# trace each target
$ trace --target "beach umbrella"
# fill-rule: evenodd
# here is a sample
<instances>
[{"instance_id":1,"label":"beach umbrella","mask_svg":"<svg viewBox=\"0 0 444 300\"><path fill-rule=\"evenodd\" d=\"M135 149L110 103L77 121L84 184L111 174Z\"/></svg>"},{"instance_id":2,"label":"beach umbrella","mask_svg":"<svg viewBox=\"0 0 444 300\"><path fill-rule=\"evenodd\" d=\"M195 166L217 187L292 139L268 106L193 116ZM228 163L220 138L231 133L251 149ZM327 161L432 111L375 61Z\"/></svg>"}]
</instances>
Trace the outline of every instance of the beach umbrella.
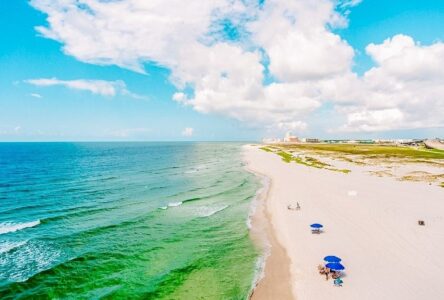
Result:
<instances>
[{"instance_id":1,"label":"beach umbrella","mask_svg":"<svg viewBox=\"0 0 444 300\"><path fill-rule=\"evenodd\" d=\"M310 225L311 228L315 228L318 229L323 227L323 225L318 223L315 223Z\"/></svg>"},{"instance_id":2,"label":"beach umbrella","mask_svg":"<svg viewBox=\"0 0 444 300\"><path fill-rule=\"evenodd\" d=\"M336 271L340 271L345 269L345 268L342 264L338 262L333 262L335 263L330 263L326 264L326 267L332 270Z\"/></svg>"},{"instance_id":3,"label":"beach umbrella","mask_svg":"<svg viewBox=\"0 0 444 300\"><path fill-rule=\"evenodd\" d=\"M337 263L341 262L341 258L340 258L336 256L326 256L325 258L324 256L324 261L331 263Z\"/></svg>"}]
</instances>

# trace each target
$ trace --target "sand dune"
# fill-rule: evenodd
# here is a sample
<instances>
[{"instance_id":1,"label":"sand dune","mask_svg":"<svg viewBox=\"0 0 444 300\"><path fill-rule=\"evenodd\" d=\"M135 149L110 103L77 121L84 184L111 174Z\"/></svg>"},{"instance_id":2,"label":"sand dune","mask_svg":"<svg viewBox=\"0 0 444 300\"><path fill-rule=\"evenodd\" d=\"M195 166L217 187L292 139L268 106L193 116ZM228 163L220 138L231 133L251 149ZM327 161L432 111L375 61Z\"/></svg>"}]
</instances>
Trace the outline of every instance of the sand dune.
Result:
<instances>
[{"instance_id":1,"label":"sand dune","mask_svg":"<svg viewBox=\"0 0 444 300\"><path fill-rule=\"evenodd\" d=\"M245 146L245 160L250 170L267 176L272 180L265 205L272 224L272 231L290 259L290 278L267 278L267 271L263 283L269 290L280 280L290 280L293 297L299 300L308 299L444 299L444 260L441 256L444 252L444 189L421 182L408 182L398 181L392 178L372 176L355 165L347 166L353 171L348 174L313 168L293 163L285 163L276 154L263 151L254 146ZM336 255L342 258L346 269L343 287L334 287L331 280L327 281L318 274L316 267L325 255ZM325 225L325 232L319 235L311 234L309 224L319 222ZM303 208L299 211L288 210L286 205L300 203ZM257 288L256 299L273 299L260 292L264 288ZM279 256L267 261L278 264ZM276 268L289 268L285 264L272 266ZM425 220L425 226L418 226L418 220ZM272 255L281 255L272 251Z\"/></svg>"}]
</instances>

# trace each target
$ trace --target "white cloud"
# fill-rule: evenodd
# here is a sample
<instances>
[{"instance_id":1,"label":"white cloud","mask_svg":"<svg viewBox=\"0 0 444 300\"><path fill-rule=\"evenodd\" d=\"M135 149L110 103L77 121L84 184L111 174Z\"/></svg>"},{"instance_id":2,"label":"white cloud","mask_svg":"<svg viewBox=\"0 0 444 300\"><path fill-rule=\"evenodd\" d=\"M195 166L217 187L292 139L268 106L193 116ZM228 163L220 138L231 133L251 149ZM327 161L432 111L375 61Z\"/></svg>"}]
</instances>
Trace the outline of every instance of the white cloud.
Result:
<instances>
[{"instance_id":1,"label":"white cloud","mask_svg":"<svg viewBox=\"0 0 444 300\"><path fill-rule=\"evenodd\" d=\"M84 79L72 80L60 80L56 78L41 78L39 79L34 79L24 80L28 83L37 86L45 87L52 86L63 86L72 89L79 90L88 91L94 94L105 96L115 96L118 94L131 96L131 97L140 99L144 97L133 93L127 90L126 85L123 81L88 80ZM34 95L39 95L37 94L31 94Z\"/></svg>"},{"instance_id":2,"label":"white cloud","mask_svg":"<svg viewBox=\"0 0 444 300\"><path fill-rule=\"evenodd\" d=\"M181 136L190 137L193 135L194 131L194 129L190 127L186 127L188 128L184 128L181 134L183 135Z\"/></svg>"},{"instance_id":3,"label":"white cloud","mask_svg":"<svg viewBox=\"0 0 444 300\"><path fill-rule=\"evenodd\" d=\"M352 73L354 49L331 29L347 26L349 8L359 4L361 0L267 0L261 8L256 1L230 0L203 1L199 0L150 0L103 1L95 0L31 0L32 5L47 14L48 27L38 26L37 30L44 36L61 42L65 53L84 62L103 65L114 65L144 73L144 63L155 63L171 70L171 82L178 88L172 100L191 107L200 112L220 114L267 128L305 130L310 124L310 114L327 102L332 103L336 112L345 120L340 130L349 131L373 131L440 126L444 125L443 83L444 73L444 43L438 42L426 47L417 43L409 36L398 35L379 44L371 44L365 49L377 65L362 76ZM130 94L122 82L76 82L55 80L59 84L103 95ZM228 40L220 31L220 20L229 20L242 34L240 40Z\"/></svg>"},{"instance_id":4,"label":"white cloud","mask_svg":"<svg viewBox=\"0 0 444 300\"><path fill-rule=\"evenodd\" d=\"M30 93L29 95L36 98L42 98L42 96L40 94L36 93Z\"/></svg>"},{"instance_id":5,"label":"white cloud","mask_svg":"<svg viewBox=\"0 0 444 300\"><path fill-rule=\"evenodd\" d=\"M287 131L293 131L300 132L304 131L307 127L307 123L301 121L297 121L295 122L281 122L277 125L279 129Z\"/></svg>"},{"instance_id":6,"label":"white cloud","mask_svg":"<svg viewBox=\"0 0 444 300\"><path fill-rule=\"evenodd\" d=\"M362 0L338 0L338 6L342 8L347 8L356 6L362 2Z\"/></svg>"},{"instance_id":7,"label":"white cloud","mask_svg":"<svg viewBox=\"0 0 444 300\"><path fill-rule=\"evenodd\" d=\"M270 71L282 81L289 82L313 80L339 75L345 72L350 68L354 52L352 48L336 34L328 31L326 25L341 26L346 22L334 9L333 3L329 1L290 1L273 0L266 1L265 8L260 12L258 20L250 25L254 41L265 50L270 60Z\"/></svg>"},{"instance_id":8,"label":"white cloud","mask_svg":"<svg viewBox=\"0 0 444 300\"><path fill-rule=\"evenodd\" d=\"M347 116L347 123L343 126L343 130L348 131L353 131L358 132L362 131L367 132L381 131L388 130L392 128L397 128L403 123L404 115L399 109L393 108L389 108L387 109L351 112Z\"/></svg>"},{"instance_id":9,"label":"white cloud","mask_svg":"<svg viewBox=\"0 0 444 300\"><path fill-rule=\"evenodd\" d=\"M424 46L414 42L411 37L403 35L397 35L379 44L370 44L366 49L367 53L373 58L377 65L365 73L361 79L348 80L349 87L342 97L346 98L345 93L353 94L354 99L349 99L349 104L341 108L348 118L343 130L364 131L380 131L396 129L439 127L444 126L444 43L438 42L428 46Z\"/></svg>"}]
</instances>

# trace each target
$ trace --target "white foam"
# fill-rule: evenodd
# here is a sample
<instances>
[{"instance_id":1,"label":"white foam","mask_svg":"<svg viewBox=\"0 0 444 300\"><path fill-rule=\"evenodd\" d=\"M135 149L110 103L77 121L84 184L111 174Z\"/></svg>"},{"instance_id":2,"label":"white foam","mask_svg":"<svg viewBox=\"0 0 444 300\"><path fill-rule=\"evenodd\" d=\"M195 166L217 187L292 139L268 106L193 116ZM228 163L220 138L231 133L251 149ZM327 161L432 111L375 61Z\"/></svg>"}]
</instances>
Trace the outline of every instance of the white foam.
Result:
<instances>
[{"instance_id":1,"label":"white foam","mask_svg":"<svg viewBox=\"0 0 444 300\"><path fill-rule=\"evenodd\" d=\"M165 210L169 207L167 206L161 206L163 207L159 207L159 209Z\"/></svg>"},{"instance_id":2,"label":"white foam","mask_svg":"<svg viewBox=\"0 0 444 300\"><path fill-rule=\"evenodd\" d=\"M27 241L14 242L10 242L6 241L7 242L1 242L0 245L0 254L9 252L10 251L23 245L26 244Z\"/></svg>"},{"instance_id":3,"label":"white foam","mask_svg":"<svg viewBox=\"0 0 444 300\"><path fill-rule=\"evenodd\" d=\"M260 176L259 174L254 174L257 176L261 178L261 180L262 186L257 190L253 199L251 202L250 207L249 213L246 222L247 228L251 230L252 226L252 219L256 212L257 207L261 201L261 197L265 197L270 185L270 180L269 178L264 176Z\"/></svg>"},{"instance_id":4,"label":"white foam","mask_svg":"<svg viewBox=\"0 0 444 300\"><path fill-rule=\"evenodd\" d=\"M61 251L50 244L39 241L30 240L23 245L15 248L16 250L5 255L0 255L0 264L3 268L4 271L1 275L2 279L6 279L7 281L18 282L23 282L25 281L34 275L51 267L61 256Z\"/></svg>"},{"instance_id":5,"label":"white foam","mask_svg":"<svg viewBox=\"0 0 444 300\"><path fill-rule=\"evenodd\" d=\"M10 222L0 223L0 234L4 234L21 230L27 228L36 226L40 224L40 220L35 220L37 221L33 221L24 223L14 223Z\"/></svg>"},{"instance_id":6,"label":"white foam","mask_svg":"<svg viewBox=\"0 0 444 300\"><path fill-rule=\"evenodd\" d=\"M201 217L209 217L229 207L229 205L221 205L223 206L211 207L201 207L197 208L198 215Z\"/></svg>"},{"instance_id":7,"label":"white foam","mask_svg":"<svg viewBox=\"0 0 444 300\"><path fill-rule=\"evenodd\" d=\"M173 203L169 203L168 206L169 207L176 207L182 205L183 202L171 202Z\"/></svg>"},{"instance_id":8,"label":"white foam","mask_svg":"<svg viewBox=\"0 0 444 300\"><path fill-rule=\"evenodd\" d=\"M250 289L250 297L258 285L261 280L265 277L265 269L266 261L269 256L271 253L271 245L267 242L264 246L263 254L257 258L255 265L255 270L252 283Z\"/></svg>"}]
</instances>

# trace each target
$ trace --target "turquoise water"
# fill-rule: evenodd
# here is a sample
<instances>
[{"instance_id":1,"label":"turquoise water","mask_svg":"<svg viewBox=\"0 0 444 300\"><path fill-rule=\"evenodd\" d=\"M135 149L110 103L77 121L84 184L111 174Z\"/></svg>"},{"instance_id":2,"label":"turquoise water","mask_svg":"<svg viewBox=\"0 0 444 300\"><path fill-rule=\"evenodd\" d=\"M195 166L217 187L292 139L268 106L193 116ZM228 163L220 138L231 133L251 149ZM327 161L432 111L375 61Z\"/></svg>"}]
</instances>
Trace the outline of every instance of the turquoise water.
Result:
<instances>
[{"instance_id":1,"label":"turquoise water","mask_svg":"<svg viewBox=\"0 0 444 300\"><path fill-rule=\"evenodd\" d=\"M242 168L241 144L233 143L0 143L0 299L54 299L245 299L250 291L256 268L258 252L250 240L247 222L251 202L260 183Z\"/></svg>"}]
</instances>

